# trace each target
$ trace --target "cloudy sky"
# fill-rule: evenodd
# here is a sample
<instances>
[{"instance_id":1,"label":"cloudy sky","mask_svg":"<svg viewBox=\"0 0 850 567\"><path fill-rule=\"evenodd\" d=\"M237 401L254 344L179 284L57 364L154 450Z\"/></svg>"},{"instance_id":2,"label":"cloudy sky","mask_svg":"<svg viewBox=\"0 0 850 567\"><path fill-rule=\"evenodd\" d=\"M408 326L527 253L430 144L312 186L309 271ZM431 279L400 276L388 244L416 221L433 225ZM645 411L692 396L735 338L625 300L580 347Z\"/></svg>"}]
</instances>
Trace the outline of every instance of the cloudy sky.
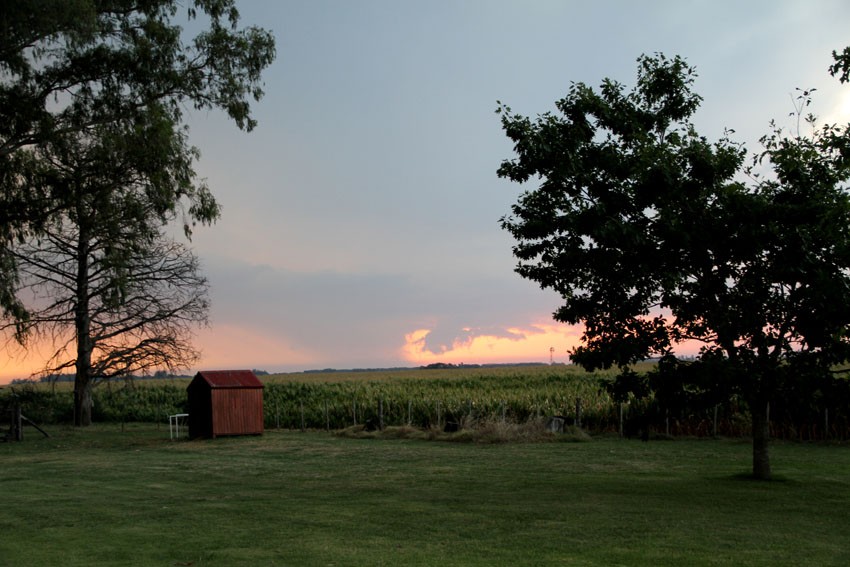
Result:
<instances>
[{"instance_id":1,"label":"cloudy sky","mask_svg":"<svg viewBox=\"0 0 850 567\"><path fill-rule=\"evenodd\" d=\"M682 55L699 69L695 90L705 98L695 123L701 133L714 140L728 127L752 149L772 118L787 124L795 88L817 87L813 111L830 121L850 121L850 90L827 75L831 51L850 45L850 4L844 0L657 1L339 0L241 1L243 23L272 29L278 41L278 58L265 76L266 97L253 109L260 126L246 135L217 112L190 115L191 140L203 153L197 167L223 206L223 219L213 227L197 230L193 243L212 285L211 327L198 333L205 368L258 368L274 371L326 368L409 366L438 362L548 361L553 347L555 360L564 362L579 333L550 319L559 298L514 274L510 238L497 223L523 189L496 177L496 168L513 153L495 112L498 99L526 116L550 111L574 81L596 86L606 76L632 86L639 54L659 52ZM9 361L0 374L11 375L35 360Z\"/></svg>"}]
</instances>

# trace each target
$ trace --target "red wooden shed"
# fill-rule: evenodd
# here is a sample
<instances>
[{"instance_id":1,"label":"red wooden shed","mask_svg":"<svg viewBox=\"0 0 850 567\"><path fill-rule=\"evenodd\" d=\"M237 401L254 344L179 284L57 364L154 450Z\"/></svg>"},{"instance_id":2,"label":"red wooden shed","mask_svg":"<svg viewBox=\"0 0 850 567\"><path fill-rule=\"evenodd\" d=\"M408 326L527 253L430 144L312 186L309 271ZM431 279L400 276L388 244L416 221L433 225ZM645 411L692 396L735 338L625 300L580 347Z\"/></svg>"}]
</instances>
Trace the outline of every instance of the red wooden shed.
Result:
<instances>
[{"instance_id":1,"label":"red wooden shed","mask_svg":"<svg viewBox=\"0 0 850 567\"><path fill-rule=\"evenodd\" d=\"M251 370L227 370L225 371L202 371L197 373L187 388L189 420L189 437L194 438L202 437L211 438L227 435L263 434L264 429L263 406L263 385Z\"/></svg>"}]
</instances>

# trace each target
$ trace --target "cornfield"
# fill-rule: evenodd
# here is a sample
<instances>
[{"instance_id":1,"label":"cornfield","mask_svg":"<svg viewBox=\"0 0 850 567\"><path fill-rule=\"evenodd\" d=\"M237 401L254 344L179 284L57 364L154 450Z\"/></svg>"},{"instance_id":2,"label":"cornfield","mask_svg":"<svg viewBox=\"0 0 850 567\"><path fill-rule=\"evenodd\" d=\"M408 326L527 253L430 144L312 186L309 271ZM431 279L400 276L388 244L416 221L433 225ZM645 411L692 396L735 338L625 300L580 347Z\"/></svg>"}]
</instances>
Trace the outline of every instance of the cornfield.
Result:
<instances>
[{"instance_id":1,"label":"cornfield","mask_svg":"<svg viewBox=\"0 0 850 567\"><path fill-rule=\"evenodd\" d=\"M581 422L594 429L610 426L613 406L609 396L600 388L599 375L580 372L574 369L549 369L545 373L536 368L493 373L486 370L456 372L453 378L440 371L416 371L426 376L413 377L407 374L365 380L307 381L273 377L266 381L264 400L267 427L337 429L359 424L371 424L376 426L409 425L424 427L454 425L476 420L499 420L522 423L533 417L559 415L576 418L577 400L580 406Z\"/></svg>"},{"instance_id":2,"label":"cornfield","mask_svg":"<svg viewBox=\"0 0 850 567\"><path fill-rule=\"evenodd\" d=\"M746 406L737 400L704 410L657 410L649 421L645 400L619 405L610 398L602 383L613 378L614 372L587 373L575 366L529 366L482 368L468 367L427 370L304 373L263 376L265 428L340 430L357 424L377 428L404 425L425 428L463 428L478 422L524 423L538 417L562 416L592 433L617 432L627 435L640 435L650 429L655 434L675 436L747 436L751 426ZM116 422L167 422L167 416L187 412L187 379L167 380L130 380L101 384L93 392L93 420ZM850 439L847 396L832 395L821 399L819 404L807 405L798 400L778 406L771 428L772 437L797 440ZM0 411L15 397L29 419L45 424L74 421L71 384L19 384L0 391Z\"/></svg>"}]
</instances>

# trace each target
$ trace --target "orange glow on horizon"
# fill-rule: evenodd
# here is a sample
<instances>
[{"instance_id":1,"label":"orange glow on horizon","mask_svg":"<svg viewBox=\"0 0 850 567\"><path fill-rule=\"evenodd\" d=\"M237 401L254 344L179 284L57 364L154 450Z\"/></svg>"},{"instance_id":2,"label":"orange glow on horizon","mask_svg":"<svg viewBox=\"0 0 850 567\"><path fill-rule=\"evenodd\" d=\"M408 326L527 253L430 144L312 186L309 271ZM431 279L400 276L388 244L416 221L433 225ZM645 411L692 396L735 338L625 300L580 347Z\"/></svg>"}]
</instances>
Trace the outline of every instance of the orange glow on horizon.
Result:
<instances>
[{"instance_id":1,"label":"orange glow on horizon","mask_svg":"<svg viewBox=\"0 0 850 567\"><path fill-rule=\"evenodd\" d=\"M277 366L283 363L294 366L309 366L317 363L321 358L314 353L296 349L283 339L269 335L269 333L237 325L217 324L212 328L203 330L197 334L195 343L202 351L201 358L197 364L198 368L262 368L266 366Z\"/></svg>"},{"instance_id":2,"label":"orange glow on horizon","mask_svg":"<svg viewBox=\"0 0 850 567\"><path fill-rule=\"evenodd\" d=\"M0 348L0 384L7 384L16 379L27 379L42 372L47 362L56 350L50 341L41 341L29 340L25 349L10 338Z\"/></svg>"},{"instance_id":3,"label":"orange glow on horizon","mask_svg":"<svg viewBox=\"0 0 850 567\"><path fill-rule=\"evenodd\" d=\"M40 367L36 365L9 357L5 357L5 360L0 365L0 385L10 383L12 380L24 378L28 378L36 372Z\"/></svg>"},{"instance_id":4,"label":"orange glow on horizon","mask_svg":"<svg viewBox=\"0 0 850 567\"><path fill-rule=\"evenodd\" d=\"M401 348L404 360L417 365L426 365L439 362L457 364L529 362L549 362L550 348L554 348L554 362L568 362L566 352L579 344L581 332L580 327L553 323L537 323L524 328L514 328L504 329L512 336L477 335L465 340L457 340L449 347L444 347L437 352L426 349L426 338L431 333L431 329L419 329L405 335L405 345Z\"/></svg>"},{"instance_id":5,"label":"orange glow on horizon","mask_svg":"<svg viewBox=\"0 0 850 567\"><path fill-rule=\"evenodd\" d=\"M218 324L211 328L201 330L196 334L193 343L201 352L201 357L194 368L184 370L188 373L194 373L197 369L208 368L232 369L236 368L262 369L266 366L277 366L284 364L295 366L308 366L320 363L321 358L312 352L295 349L283 339L273 336L266 332L238 325ZM4 345L0 351L0 384L7 384L16 379L24 379L39 375L52 351L49 343L31 345L28 352L12 344ZM73 372L73 367L65 372Z\"/></svg>"}]
</instances>

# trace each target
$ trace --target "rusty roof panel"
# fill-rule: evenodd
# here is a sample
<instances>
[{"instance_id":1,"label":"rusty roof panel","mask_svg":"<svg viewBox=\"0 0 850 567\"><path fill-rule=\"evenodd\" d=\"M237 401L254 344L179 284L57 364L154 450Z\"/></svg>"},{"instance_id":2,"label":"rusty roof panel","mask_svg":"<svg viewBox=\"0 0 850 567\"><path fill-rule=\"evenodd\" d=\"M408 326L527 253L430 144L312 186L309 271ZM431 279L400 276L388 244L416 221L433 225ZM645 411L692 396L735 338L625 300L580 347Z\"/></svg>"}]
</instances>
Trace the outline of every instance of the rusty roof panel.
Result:
<instances>
[{"instance_id":1,"label":"rusty roof panel","mask_svg":"<svg viewBox=\"0 0 850 567\"><path fill-rule=\"evenodd\" d=\"M249 370L220 370L218 371L201 371L195 376L204 380L212 389L227 388L264 388L262 382Z\"/></svg>"}]
</instances>

